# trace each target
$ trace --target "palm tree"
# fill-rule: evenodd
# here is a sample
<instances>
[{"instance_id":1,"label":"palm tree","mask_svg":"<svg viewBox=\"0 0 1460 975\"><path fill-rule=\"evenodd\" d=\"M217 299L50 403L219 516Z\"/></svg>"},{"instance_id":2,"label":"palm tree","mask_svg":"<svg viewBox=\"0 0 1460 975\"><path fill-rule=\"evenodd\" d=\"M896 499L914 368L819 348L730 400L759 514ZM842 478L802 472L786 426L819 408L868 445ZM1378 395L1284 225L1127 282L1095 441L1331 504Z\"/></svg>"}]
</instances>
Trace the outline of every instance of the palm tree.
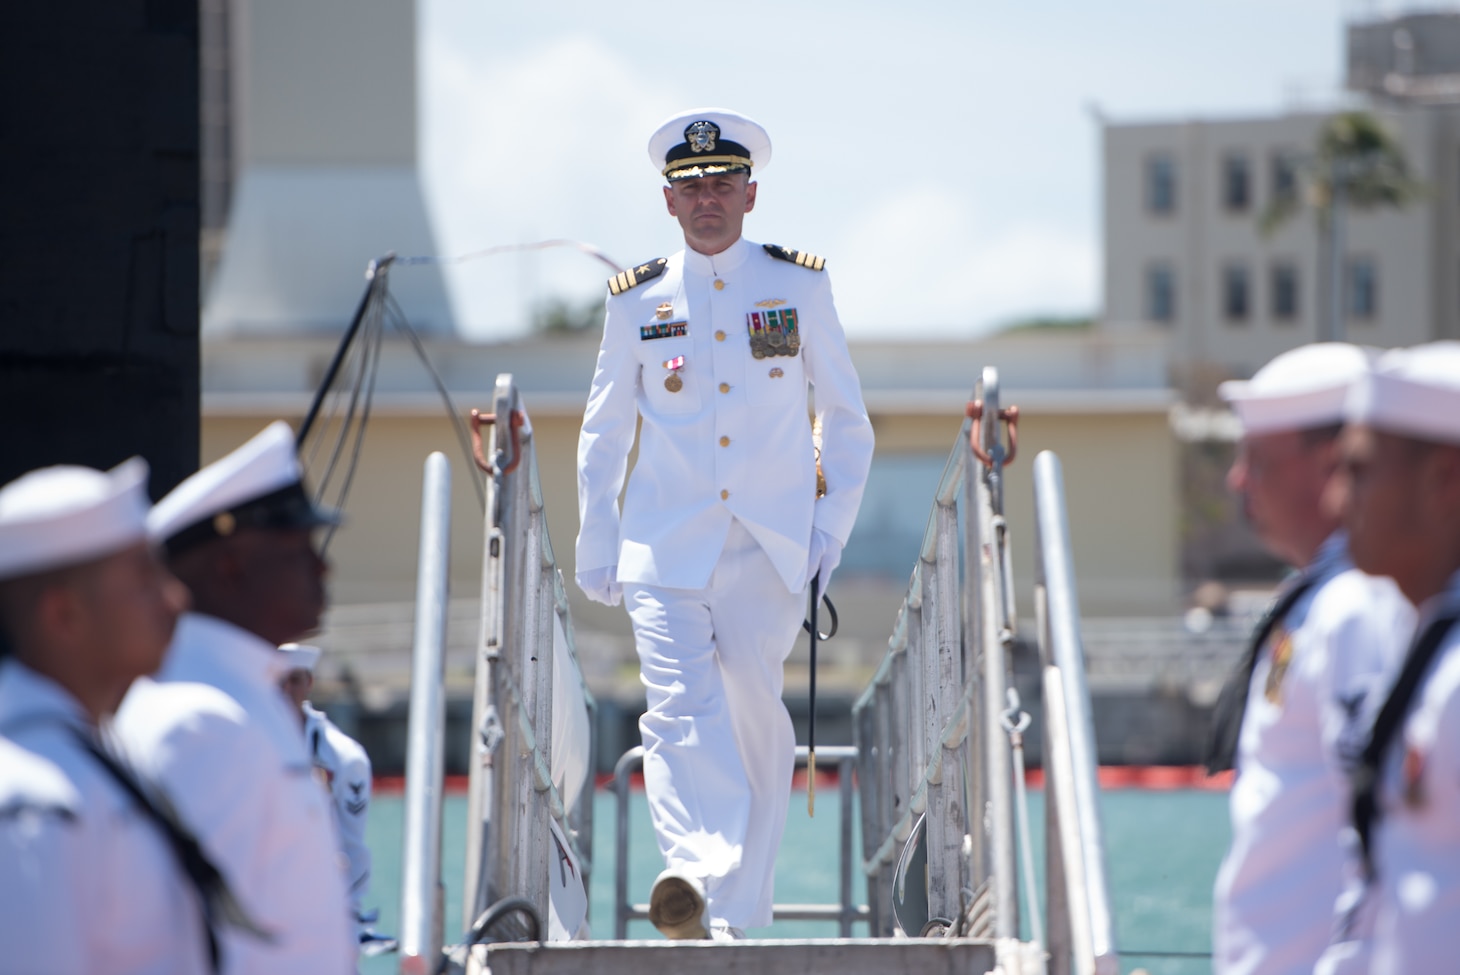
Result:
<instances>
[{"instance_id":1,"label":"palm tree","mask_svg":"<svg viewBox=\"0 0 1460 975\"><path fill-rule=\"evenodd\" d=\"M1401 209L1425 196L1425 186L1411 176L1403 147L1378 118L1369 112L1355 111L1335 114L1320 128L1315 153L1296 162L1307 175L1307 204L1315 213L1324 254L1321 264L1322 293L1329 295L1327 339L1344 339L1343 267L1345 210L1372 211L1387 208ZM1296 192L1274 199L1259 218L1263 235L1270 235L1296 215L1302 204Z\"/></svg>"}]
</instances>

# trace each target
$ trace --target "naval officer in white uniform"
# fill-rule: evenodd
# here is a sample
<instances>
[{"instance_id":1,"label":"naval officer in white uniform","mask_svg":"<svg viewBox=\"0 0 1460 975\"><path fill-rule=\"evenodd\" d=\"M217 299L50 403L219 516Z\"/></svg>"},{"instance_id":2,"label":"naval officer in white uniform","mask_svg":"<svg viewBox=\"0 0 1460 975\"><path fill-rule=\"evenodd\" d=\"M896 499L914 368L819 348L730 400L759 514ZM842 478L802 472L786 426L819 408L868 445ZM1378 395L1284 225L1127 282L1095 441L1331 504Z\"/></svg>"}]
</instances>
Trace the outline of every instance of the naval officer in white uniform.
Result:
<instances>
[{"instance_id":1,"label":"naval officer in white uniform","mask_svg":"<svg viewBox=\"0 0 1460 975\"><path fill-rule=\"evenodd\" d=\"M1336 515L1325 512L1319 501L1338 460L1337 442L1346 392L1367 370L1368 354L1351 344L1321 343L1282 353L1248 381L1224 383L1220 389L1244 427L1229 481L1255 531L1272 554L1300 571L1287 581L1217 706L1210 769L1237 768L1230 795L1231 843L1217 876L1214 900L1214 970L1221 975L1308 975L1331 939L1335 905L1356 865L1346 859L1341 841L1348 807L1348 775L1365 740L1365 700L1383 687L1412 627L1413 610L1390 581L1373 579L1353 569Z\"/></svg>"},{"instance_id":2,"label":"naval officer in white uniform","mask_svg":"<svg viewBox=\"0 0 1460 975\"><path fill-rule=\"evenodd\" d=\"M670 938L735 937L771 921L773 868L787 809L794 759L793 727L781 699L783 667L806 609L808 587L815 576L824 592L854 524L873 450L873 436L821 257L742 238L742 223L756 202L758 175L770 160L770 141L762 126L732 111L699 108L667 120L649 140L650 159L665 178L664 200L683 232L685 250L629 268L610 281L603 338L580 436L578 454L580 527L576 548L577 582L590 597L610 605L624 599L633 625L648 705L640 724L650 812L667 866L651 893L651 920ZM807 387L824 434L820 460L826 492L819 500ZM638 458L620 513L618 500L639 422Z\"/></svg>"},{"instance_id":3,"label":"naval officer in white uniform","mask_svg":"<svg viewBox=\"0 0 1460 975\"><path fill-rule=\"evenodd\" d=\"M0 631L10 650L0 658L0 974L49 975L90 972L194 975L209 971L208 933L198 889L182 867L174 837L159 820L159 798L130 768L109 735L110 716L134 679L158 668L188 594L161 564L147 539L147 464L135 458L108 473L65 465L33 471L0 489Z\"/></svg>"},{"instance_id":4,"label":"naval officer in white uniform","mask_svg":"<svg viewBox=\"0 0 1460 975\"><path fill-rule=\"evenodd\" d=\"M172 795L179 812L217 862L245 908L272 937L269 941L232 937L224 944L227 975L342 975L354 972L356 953L343 874L326 793L315 780L299 719L278 685L286 664L276 648L317 628L325 603L325 564L314 548L311 530L338 517L314 505L304 492L291 429L278 421L238 449L186 479L152 509L148 529L166 545L170 567L192 590L194 610L182 617L158 679L137 681L118 712L117 730L147 770Z\"/></svg>"},{"instance_id":5,"label":"naval officer in white uniform","mask_svg":"<svg viewBox=\"0 0 1460 975\"><path fill-rule=\"evenodd\" d=\"M1385 353L1348 400L1341 472L1335 480L1331 500L1342 511L1354 563L1363 570L1393 578L1402 592L1419 607L1419 621L1401 667L1379 710L1355 778L1354 817L1366 850L1370 891L1376 906L1370 971L1378 975L1439 975L1460 970L1460 342L1443 342Z\"/></svg>"}]
</instances>

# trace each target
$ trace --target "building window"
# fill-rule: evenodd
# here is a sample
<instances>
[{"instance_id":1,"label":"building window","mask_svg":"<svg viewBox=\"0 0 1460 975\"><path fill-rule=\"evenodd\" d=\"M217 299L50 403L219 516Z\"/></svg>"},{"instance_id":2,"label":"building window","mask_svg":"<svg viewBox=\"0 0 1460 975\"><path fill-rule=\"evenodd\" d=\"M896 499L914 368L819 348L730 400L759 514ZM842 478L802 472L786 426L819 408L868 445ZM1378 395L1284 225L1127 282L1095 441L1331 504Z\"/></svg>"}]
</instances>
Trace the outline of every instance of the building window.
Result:
<instances>
[{"instance_id":1,"label":"building window","mask_svg":"<svg viewBox=\"0 0 1460 975\"><path fill-rule=\"evenodd\" d=\"M1146 273L1145 303L1147 320L1167 324L1174 322L1176 317L1176 288L1175 273L1171 266L1164 264L1156 264L1148 267Z\"/></svg>"},{"instance_id":2,"label":"building window","mask_svg":"<svg viewBox=\"0 0 1460 975\"><path fill-rule=\"evenodd\" d=\"M1146 161L1146 175L1145 198L1148 212L1158 215L1170 215L1176 213L1176 164L1171 156L1164 154L1149 156Z\"/></svg>"},{"instance_id":3,"label":"building window","mask_svg":"<svg viewBox=\"0 0 1460 975\"><path fill-rule=\"evenodd\" d=\"M1239 264L1229 264L1223 268L1222 281L1222 291L1223 313L1226 320L1237 323L1245 323L1249 317L1250 301L1250 280L1247 266Z\"/></svg>"},{"instance_id":4,"label":"building window","mask_svg":"<svg viewBox=\"0 0 1460 975\"><path fill-rule=\"evenodd\" d=\"M1270 286L1271 314L1274 320L1291 324L1298 317L1299 311L1298 270L1294 264L1283 262L1273 264L1270 271Z\"/></svg>"},{"instance_id":5,"label":"building window","mask_svg":"<svg viewBox=\"0 0 1460 975\"><path fill-rule=\"evenodd\" d=\"M1358 257L1349 259L1347 269L1345 295L1345 312L1349 318L1358 320L1373 319L1378 315L1378 274L1376 264L1372 258Z\"/></svg>"},{"instance_id":6,"label":"building window","mask_svg":"<svg viewBox=\"0 0 1460 975\"><path fill-rule=\"evenodd\" d=\"M903 503L908 498L931 498L937 493L946 458L940 454L894 454L874 456L854 526L838 570L855 575L863 574L906 582L908 570L919 559L927 516L921 505Z\"/></svg>"},{"instance_id":7,"label":"building window","mask_svg":"<svg viewBox=\"0 0 1460 975\"><path fill-rule=\"evenodd\" d=\"M1250 179L1250 168L1248 158L1240 154L1232 154L1225 157L1223 163L1222 201L1224 208L1230 212L1245 212L1251 204Z\"/></svg>"},{"instance_id":8,"label":"building window","mask_svg":"<svg viewBox=\"0 0 1460 975\"><path fill-rule=\"evenodd\" d=\"M1271 161L1271 202L1274 204L1295 202L1298 194L1297 162L1293 153L1285 151L1273 154Z\"/></svg>"}]
</instances>

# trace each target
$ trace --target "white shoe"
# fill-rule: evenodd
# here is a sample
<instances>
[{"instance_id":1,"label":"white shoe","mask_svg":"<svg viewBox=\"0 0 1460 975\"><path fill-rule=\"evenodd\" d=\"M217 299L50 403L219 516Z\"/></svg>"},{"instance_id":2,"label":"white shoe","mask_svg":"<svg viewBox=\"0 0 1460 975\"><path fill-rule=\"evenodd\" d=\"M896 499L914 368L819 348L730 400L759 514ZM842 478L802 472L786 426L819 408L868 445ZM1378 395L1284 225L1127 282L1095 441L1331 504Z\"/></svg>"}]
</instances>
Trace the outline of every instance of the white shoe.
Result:
<instances>
[{"instance_id":1,"label":"white shoe","mask_svg":"<svg viewBox=\"0 0 1460 975\"><path fill-rule=\"evenodd\" d=\"M651 892L649 912L650 920L665 937L672 940L706 939L710 936L704 922L705 900L702 886L697 879L677 870L667 869L657 877Z\"/></svg>"},{"instance_id":2,"label":"white shoe","mask_svg":"<svg viewBox=\"0 0 1460 975\"><path fill-rule=\"evenodd\" d=\"M745 933L741 928L731 926L723 922L715 922L711 924L710 935L711 939L717 942L733 942L747 939Z\"/></svg>"}]
</instances>

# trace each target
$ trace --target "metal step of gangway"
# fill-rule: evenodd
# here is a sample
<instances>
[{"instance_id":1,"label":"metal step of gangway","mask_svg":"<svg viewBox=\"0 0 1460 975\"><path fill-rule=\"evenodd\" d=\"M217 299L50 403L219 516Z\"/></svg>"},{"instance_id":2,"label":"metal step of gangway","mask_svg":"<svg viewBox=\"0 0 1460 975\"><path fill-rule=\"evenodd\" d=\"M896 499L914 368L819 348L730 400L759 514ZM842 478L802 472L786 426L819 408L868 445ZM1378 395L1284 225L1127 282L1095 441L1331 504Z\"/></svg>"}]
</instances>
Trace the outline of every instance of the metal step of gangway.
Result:
<instances>
[{"instance_id":1,"label":"metal step of gangway","mask_svg":"<svg viewBox=\"0 0 1460 975\"><path fill-rule=\"evenodd\" d=\"M993 971L998 961L995 941L977 939L767 939L731 942L646 940L492 944L486 947L486 966L492 975L640 975L674 975L681 972L702 975L884 975L894 972L915 972L919 975L968 975Z\"/></svg>"}]
</instances>

